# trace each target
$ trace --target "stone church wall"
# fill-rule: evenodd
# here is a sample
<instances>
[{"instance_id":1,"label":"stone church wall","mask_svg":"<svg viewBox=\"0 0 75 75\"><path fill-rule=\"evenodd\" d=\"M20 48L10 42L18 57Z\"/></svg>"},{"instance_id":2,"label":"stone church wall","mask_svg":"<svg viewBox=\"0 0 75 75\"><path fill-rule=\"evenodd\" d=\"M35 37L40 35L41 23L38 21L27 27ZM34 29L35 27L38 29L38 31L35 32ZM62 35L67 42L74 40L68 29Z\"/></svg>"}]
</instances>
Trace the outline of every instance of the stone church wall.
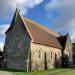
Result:
<instances>
[{"instance_id":1,"label":"stone church wall","mask_svg":"<svg viewBox=\"0 0 75 75\"><path fill-rule=\"evenodd\" d=\"M26 29L23 24L23 23L19 17L18 15L17 20L16 22L15 20L15 23L12 30L11 30L6 34L5 49L5 56L7 68L21 69L24 70L25 69L26 70L27 69L27 65L28 55L30 48L30 44L31 40Z\"/></svg>"},{"instance_id":2,"label":"stone church wall","mask_svg":"<svg viewBox=\"0 0 75 75\"><path fill-rule=\"evenodd\" d=\"M32 43L31 44L31 54L32 66L32 70L41 70L48 69L61 66L61 55L62 57L61 53L61 49L56 48L48 46L38 44ZM57 63L57 64L56 65L56 63Z\"/></svg>"}]
</instances>

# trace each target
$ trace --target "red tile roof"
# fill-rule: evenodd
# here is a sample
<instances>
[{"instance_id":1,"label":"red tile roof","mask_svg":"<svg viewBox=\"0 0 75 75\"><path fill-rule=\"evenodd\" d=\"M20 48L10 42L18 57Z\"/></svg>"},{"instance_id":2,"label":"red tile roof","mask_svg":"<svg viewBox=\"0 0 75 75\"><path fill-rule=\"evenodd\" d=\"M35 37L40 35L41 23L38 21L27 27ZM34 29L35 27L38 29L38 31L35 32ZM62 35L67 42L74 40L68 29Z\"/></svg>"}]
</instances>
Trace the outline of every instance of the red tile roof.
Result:
<instances>
[{"instance_id":1,"label":"red tile roof","mask_svg":"<svg viewBox=\"0 0 75 75\"><path fill-rule=\"evenodd\" d=\"M46 31L47 29L46 30L41 27L41 25L39 25L39 24L32 21L24 17L22 17L25 25L27 28L32 38L33 42L41 44L50 46L58 48L62 48L60 44L59 43L59 42L55 36L51 34Z\"/></svg>"}]
</instances>

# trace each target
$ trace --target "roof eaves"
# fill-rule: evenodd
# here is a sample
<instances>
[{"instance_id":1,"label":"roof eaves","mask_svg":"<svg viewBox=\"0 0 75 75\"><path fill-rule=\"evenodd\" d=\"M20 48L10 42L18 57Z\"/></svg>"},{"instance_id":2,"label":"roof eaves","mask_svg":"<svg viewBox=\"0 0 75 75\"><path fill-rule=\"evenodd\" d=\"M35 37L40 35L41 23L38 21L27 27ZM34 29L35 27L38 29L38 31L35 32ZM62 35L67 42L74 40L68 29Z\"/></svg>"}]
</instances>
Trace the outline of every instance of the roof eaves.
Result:
<instances>
[{"instance_id":1,"label":"roof eaves","mask_svg":"<svg viewBox=\"0 0 75 75\"><path fill-rule=\"evenodd\" d=\"M32 43L34 43L47 46L50 47L59 48L57 49L62 49L61 45L60 47L56 47L44 44L39 43L32 41Z\"/></svg>"}]
</instances>

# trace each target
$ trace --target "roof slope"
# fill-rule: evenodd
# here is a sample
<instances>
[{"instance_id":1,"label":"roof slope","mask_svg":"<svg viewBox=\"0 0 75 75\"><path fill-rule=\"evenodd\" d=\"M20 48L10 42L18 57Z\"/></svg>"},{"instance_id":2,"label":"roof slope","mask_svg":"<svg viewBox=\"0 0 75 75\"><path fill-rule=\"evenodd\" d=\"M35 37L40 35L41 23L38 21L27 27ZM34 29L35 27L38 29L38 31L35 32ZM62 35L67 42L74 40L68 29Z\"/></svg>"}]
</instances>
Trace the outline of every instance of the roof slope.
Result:
<instances>
[{"instance_id":1,"label":"roof slope","mask_svg":"<svg viewBox=\"0 0 75 75\"><path fill-rule=\"evenodd\" d=\"M50 46L58 48L61 48L61 44L60 46L59 42L56 37L49 33L44 29L42 29L41 25L39 25L36 23L24 17L22 17L25 25L27 28L32 38L32 40L33 42L41 44Z\"/></svg>"},{"instance_id":2,"label":"roof slope","mask_svg":"<svg viewBox=\"0 0 75 75\"><path fill-rule=\"evenodd\" d=\"M45 27L44 26L37 23L25 17L23 17L24 19L30 22L44 30L50 34L54 35L56 37L60 37L61 36L60 33L54 31Z\"/></svg>"}]
</instances>

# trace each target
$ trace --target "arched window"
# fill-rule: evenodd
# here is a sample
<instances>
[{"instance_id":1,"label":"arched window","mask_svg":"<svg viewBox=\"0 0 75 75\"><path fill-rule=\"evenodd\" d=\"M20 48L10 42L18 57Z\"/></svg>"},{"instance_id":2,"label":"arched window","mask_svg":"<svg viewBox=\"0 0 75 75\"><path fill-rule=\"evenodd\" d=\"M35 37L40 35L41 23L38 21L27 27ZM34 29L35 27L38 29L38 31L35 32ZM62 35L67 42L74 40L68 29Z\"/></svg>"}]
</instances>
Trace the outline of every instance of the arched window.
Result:
<instances>
[{"instance_id":1,"label":"arched window","mask_svg":"<svg viewBox=\"0 0 75 75\"><path fill-rule=\"evenodd\" d=\"M36 51L38 52L38 58L41 58L41 52L42 50L39 46L39 49L38 47Z\"/></svg>"},{"instance_id":2,"label":"arched window","mask_svg":"<svg viewBox=\"0 0 75 75\"><path fill-rule=\"evenodd\" d=\"M55 61L57 61L57 54L55 52Z\"/></svg>"},{"instance_id":3,"label":"arched window","mask_svg":"<svg viewBox=\"0 0 75 75\"><path fill-rule=\"evenodd\" d=\"M38 58L42 57L41 56L41 51L39 49L38 54Z\"/></svg>"},{"instance_id":4,"label":"arched window","mask_svg":"<svg viewBox=\"0 0 75 75\"><path fill-rule=\"evenodd\" d=\"M17 34L15 38L15 42L18 43L20 39L19 38L19 34Z\"/></svg>"},{"instance_id":5,"label":"arched window","mask_svg":"<svg viewBox=\"0 0 75 75\"><path fill-rule=\"evenodd\" d=\"M51 53L51 60L52 58L52 51Z\"/></svg>"},{"instance_id":6,"label":"arched window","mask_svg":"<svg viewBox=\"0 0 75 75\"><path fill-rule=\"evenodd\" d=\"M18 46L20 39L19 38L19 34L17 34L15 38L15 42L14 51L13 51L15 56L15 54L18 54L18 50L19 50Z\"/></svg>"}]
</instances>

